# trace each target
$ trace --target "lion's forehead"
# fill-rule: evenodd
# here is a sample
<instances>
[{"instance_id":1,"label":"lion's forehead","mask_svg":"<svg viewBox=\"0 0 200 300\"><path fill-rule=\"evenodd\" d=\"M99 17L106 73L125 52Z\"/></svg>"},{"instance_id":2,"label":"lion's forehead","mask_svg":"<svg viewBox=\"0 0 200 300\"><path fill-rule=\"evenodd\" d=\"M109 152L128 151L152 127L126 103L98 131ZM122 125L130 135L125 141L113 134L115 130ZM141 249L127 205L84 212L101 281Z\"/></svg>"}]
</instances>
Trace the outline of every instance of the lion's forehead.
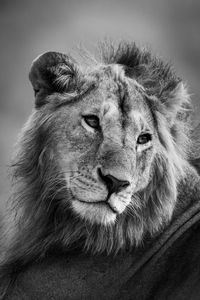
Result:
<instances>
[{"instance_id":1,"label":"lion's forehead","mask_svg":"<svg viewBox=\"0 0 200 300\"><path fill-rule=\"evenodd\" d=\"M101 120L104 124L109 123L109 124L113 123L121 122L125 125L133 123L136 125L142 122L143 124L145 119L150 120L151 113L146 102L144 91L137 81L126 77L124 74L123 68L117 65L113 65L96 72L94 76L97 82L97 86L84 100L84 105L83 109L85 109L87 113L96 113L100 116Z\"/></svg>"}]
</instances>

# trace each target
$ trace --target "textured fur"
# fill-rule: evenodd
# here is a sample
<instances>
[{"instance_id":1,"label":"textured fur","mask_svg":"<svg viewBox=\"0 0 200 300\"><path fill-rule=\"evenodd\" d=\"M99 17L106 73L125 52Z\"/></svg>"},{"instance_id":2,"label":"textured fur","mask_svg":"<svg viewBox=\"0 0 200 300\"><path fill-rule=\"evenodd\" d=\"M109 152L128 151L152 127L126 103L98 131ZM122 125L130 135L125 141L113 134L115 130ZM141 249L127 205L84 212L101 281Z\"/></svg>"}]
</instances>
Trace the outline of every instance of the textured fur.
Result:
<instances>
[{"instance_id":1,"label":"textured fur","mask_svg":"<svg viewBox=\"0 0 200 300\"><path fill-rule=\"evenodd\" d=\"M18 150L12 166L14 191L12 198L12 207L4 223L5 231L2 241L1 268L1 279L10 282L5 274L10 278L31 261L43 257L50 251L61 249L69 252L74 246L95 253L116 254L120 251L132 249L143 241L146 235L155 235L171 220L177 200L178 189L187 169L187 161L189 128L185 116L189 108L189 97L185 87L170 67L151 55L150 51L138 49L135 44L122 44L115 48L110 46L102 51L102 62L89 66L86 70L80 69L77 63L66 55L50 52L39 57L33 64L30 74L30 79L35 90L36 108L22 131L18 144ZM100 193L106 196L106 189L92 173L98 164L102 164L106 170L114 172L117 165L119 176L130 176L131 188L118 200L117 196L112 200L122 212L116 215L110 212L103 206L106 215L101 214L96 204L75 204L74 198L68 184L80 176L84 179L84 185L92 186L95 192L91 192L91 198ZM111 115L110 120L108 114L106 123L111 121L116 115L125 116L109 126L106 124L102 135L98 132L98 137L94 142L94 130L84 125L87 130L76 131L75 120L84 109L85 103L89 102L91 108L98 97L104 100L104 115L108 111ZM136 153L135 146L136 133L134 128L139 126L134 108L141 105L141 112L145 117L155 137L154 144ZM126 133L129 137L122 148L120 138L131 119L132 132ZM131 109L129 103L131 98L138 99ZM111 97L112 101L107 108L105 103ZM133 117L127 117L132 108ZM87 190L88 197L85 201L92 202ZM122 206L123 196L127 202ZM74 164L74 157L79 159ZM83 144L87 137L87 145ZM103 143L104 147L98 152ZM119 121L120 127L116 127Z\"/></svg>"}]
</instances>

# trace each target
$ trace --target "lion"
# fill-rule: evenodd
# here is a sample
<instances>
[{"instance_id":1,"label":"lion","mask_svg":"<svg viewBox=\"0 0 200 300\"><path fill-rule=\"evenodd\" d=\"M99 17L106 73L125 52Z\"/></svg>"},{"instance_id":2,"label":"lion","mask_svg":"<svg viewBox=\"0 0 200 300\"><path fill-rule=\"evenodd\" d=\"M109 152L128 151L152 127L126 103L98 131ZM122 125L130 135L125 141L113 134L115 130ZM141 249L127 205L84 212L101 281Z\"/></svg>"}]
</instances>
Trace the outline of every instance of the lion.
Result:
<instances>
[{"instance_id":1,"label":"lion","mask_svg":"<svg viewBox=\"0 0 200 300\"><path fill-rule=\"evenodd\" d=\"M121 43L117 47L109 46L104 48L100 60L92 60L81 66L72 56L54 52L48 52L41 55L33 61L29 76L35 95L35 107L20 135L14 160L12 164L13 192L8 211L2 223L0 271L2 299L197 299L191 297L197 289L191 268L199 263L197 251L192 251L194 244L198 245L197 225L199 220L200 180L199 175L189 159L191 130L187 116L190 112L190 99L186 86L176 74L172 67L153 55L149 50L139 48L133 43ZM189 253L194 261L186 264L186 257L182 253ZM188 278L193 278L191 289L188 285ZM195 243L191 242L195 232ZM187 276L182 276L187 268Z\"/></svg>"}]
</instances>

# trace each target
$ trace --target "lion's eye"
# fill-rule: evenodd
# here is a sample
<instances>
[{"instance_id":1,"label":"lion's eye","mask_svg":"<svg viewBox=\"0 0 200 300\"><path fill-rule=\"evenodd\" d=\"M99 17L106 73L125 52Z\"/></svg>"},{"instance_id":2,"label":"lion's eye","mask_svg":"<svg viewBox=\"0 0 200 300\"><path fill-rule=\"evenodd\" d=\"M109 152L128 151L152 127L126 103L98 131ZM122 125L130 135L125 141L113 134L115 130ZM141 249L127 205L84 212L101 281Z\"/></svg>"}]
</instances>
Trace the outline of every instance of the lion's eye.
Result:
<instances>
[{"instance_id":1,"label":"lion's eye","mask_svg":"<svg viewBox=\"0 0 200 300\"><path fill-rule=\"evenodd\" d=\"M87 125L95 129L99 129L100 125L99 124L99 118L95 115L87 115L83 116L83 118Z\"/></svg>"},{"instance_id":2,"label":"lion's eye","mask_svg":"<svg viewBox=\"0 0 200 300\"><path fill-rule=\"evenodd\" d=\"M143 134L142 134L138 137L137 141L137 144L145 144L152 140L152 138L151 134L147 133Z\"/></svg>"}]
</instances>

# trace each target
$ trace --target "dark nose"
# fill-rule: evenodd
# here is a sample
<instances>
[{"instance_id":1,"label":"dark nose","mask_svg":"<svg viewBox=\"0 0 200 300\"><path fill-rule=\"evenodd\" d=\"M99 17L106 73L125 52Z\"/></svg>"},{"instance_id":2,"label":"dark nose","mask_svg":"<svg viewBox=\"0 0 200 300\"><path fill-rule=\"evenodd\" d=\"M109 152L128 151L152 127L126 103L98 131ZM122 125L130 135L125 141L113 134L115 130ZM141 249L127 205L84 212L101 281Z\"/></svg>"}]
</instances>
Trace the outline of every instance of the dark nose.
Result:
<instances>
[{"instance_id":1,"label":"dark nose","mask_svg":"<svg viewBox=\"0 0 200 300\"><path fill-rule=\"evenodd\" d=\"M109 194L111 194L115 192L117 193L123 189L124 189L130 185L130 182L126 180L120 180L117 178L109 174L108 175L104 175L101 170L102 169L98 169L98 173L101 179L103 180L107 187Z\"/></svg>"}]
</instances>

